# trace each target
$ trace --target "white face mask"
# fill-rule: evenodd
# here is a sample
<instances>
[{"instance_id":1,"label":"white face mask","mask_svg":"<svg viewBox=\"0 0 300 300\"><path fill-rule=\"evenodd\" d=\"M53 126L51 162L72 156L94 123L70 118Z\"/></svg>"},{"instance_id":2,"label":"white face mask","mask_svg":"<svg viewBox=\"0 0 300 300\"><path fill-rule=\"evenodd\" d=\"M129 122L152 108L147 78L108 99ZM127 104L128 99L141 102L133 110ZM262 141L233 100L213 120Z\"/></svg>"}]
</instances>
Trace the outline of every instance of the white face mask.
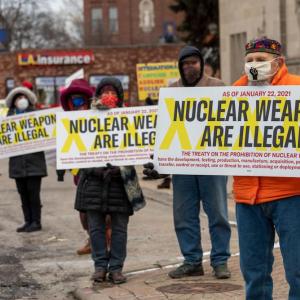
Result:
<instances>
[{"instance_id":1,"label":"white face mask","mask_svg":"<svg viewBox=\"0 0 300 300\"><path fill-rule=\"evenodd\" d=\"M274 75L277 71L277 70L273 73L271 75L272 66L272 62L277 59L276 58L270 61L258 62L249 62L245 63L245 72L248 77L249 81L265 81L267 80Z\"/></svg>"},{"instance_id":2,"label":"white face mask","mask_svg":"<svg viewBox=\"0 0 300 300\"><path fill-rule=\"evenodd\" d=\"M16 103L16 106L18 110L23 111L25 111L29 106L29 102L27 98L23 97L21 99L20 97Z\"/></svg>"}]
</instances>

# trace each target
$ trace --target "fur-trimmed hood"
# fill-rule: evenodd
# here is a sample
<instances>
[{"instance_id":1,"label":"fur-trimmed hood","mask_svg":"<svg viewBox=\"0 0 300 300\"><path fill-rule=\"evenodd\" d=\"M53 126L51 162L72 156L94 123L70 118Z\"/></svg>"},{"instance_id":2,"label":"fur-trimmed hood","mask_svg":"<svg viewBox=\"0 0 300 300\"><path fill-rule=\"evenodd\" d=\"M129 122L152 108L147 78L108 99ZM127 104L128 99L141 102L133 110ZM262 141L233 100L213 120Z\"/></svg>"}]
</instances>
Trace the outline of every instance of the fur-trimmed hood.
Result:
<instances>
[{"instance_id":1,"label":"fur-trimmed hood","mask_svg":"<svg viewBox=\"0 0 300 300\"><path fill-rule=\"evenodd\" d=\"M37 98L35 94L32 91L25 87L17 87L10 91L5 100L8 108L12 108L15 98L20 95L23 95L28 98L29 101L31 106L34 106L37 102Z\"/></svg>"}]
</instances>

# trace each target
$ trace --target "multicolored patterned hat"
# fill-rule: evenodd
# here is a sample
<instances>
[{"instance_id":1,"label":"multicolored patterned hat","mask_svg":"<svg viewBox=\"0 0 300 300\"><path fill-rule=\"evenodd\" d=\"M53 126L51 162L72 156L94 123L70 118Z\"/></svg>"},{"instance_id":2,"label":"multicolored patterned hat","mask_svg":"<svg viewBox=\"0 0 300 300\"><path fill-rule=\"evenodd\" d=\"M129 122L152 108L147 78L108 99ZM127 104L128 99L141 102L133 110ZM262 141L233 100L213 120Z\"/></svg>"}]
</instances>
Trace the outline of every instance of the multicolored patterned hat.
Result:
<instances>
[{"instance_id":1,"label":"multicolored patterned hat","mask_svg":"<svg viewBox=\"0 0 300 300\"><path fill-rule=\"evenodd\" d=\"M259 52L265 52L273 54L280 55L282 54L282 48L281 44L277 41L275 40L269 39L266 37L262 37L264 38L260 38L252 40L246 44L245 48L246 52L246 56L248 53Z\"/></svg>"}]
</instances>

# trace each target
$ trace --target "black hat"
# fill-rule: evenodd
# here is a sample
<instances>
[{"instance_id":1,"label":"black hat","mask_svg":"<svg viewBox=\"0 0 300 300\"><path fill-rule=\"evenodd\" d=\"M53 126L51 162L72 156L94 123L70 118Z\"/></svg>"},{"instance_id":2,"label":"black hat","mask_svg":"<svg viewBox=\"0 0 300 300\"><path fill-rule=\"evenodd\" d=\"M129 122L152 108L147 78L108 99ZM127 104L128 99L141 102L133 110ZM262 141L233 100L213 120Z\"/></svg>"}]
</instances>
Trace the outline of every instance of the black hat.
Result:
<instances>
[{"instance_id":1,"label":"black hat","mask_svg":"<svg viewBox=\"0 0 300 300\"><path fill-rule=\"evenodd\" d=\"M184 86L195 86L201 79L203 75L204 67L204 60L199 49L193 46L184 46L186 47L182 48L179 54L178 64L179 66L179 70L182 82ZM195 56L199 58L200 62L200 67L201 65L200 71L199 78L196 83L191 84L191 85L186 82L183 72L182 67L183 60L188 57L192 57L190 56Z\"/></svg>"},{"instance_id":2,"label":"black hat","mask_svg":"<svg viewBox=\"0 0 300 300\"><path fill-rule=\"evenodd\" d=\"M104 77L99 83L96 88L95 95L97 97L101 95L102 91L105 86L112 86L116 92L119 100L118 105L120 108L123 104L124 98L124 93L121 81L117 78L113 77Z\"/></svg>"}]
</instances>

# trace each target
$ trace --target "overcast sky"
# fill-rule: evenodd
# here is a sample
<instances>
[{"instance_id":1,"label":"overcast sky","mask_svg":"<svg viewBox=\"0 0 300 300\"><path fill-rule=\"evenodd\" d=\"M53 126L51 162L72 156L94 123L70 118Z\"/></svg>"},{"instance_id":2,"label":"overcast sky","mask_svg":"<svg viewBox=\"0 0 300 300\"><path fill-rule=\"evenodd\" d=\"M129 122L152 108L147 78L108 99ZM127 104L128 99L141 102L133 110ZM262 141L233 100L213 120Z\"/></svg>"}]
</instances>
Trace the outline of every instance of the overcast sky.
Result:
<instances>
[{"instance_id":1,"label":"overcast sky","mask_svg":"<svg viewBox=\"0 0 300 300\"><path fill-rule=\"evenodd\" d=\"M59 8L61 4L61 0L49 0L48 2L51 8L56 11L60 9Z\"/></svg>"}]
</instances>

